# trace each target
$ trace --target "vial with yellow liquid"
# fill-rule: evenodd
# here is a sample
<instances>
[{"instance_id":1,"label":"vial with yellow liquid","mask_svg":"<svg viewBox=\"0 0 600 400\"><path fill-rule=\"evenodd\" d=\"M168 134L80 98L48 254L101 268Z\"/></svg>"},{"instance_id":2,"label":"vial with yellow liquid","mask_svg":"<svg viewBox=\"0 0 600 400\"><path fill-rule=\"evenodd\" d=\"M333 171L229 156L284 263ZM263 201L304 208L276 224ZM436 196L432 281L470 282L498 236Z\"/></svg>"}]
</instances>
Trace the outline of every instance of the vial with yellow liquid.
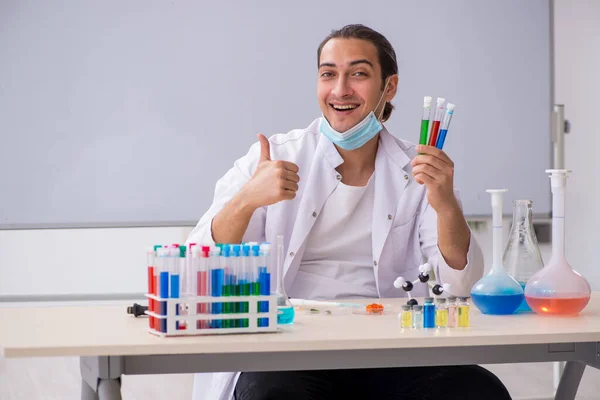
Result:
<instances>
[{"instance_id":1,"label":"vial with yellow liquid","mask_svg":"<svg viewBox=\"0 0 600 400\"><path fill-rule=\"evenodd\" d=\"M413 324L413 314L411 310L411 306L409 305L403 305L400 317L401 323L401 327L404 328L412 328Z\"/></svg>"},{"instance_id":2,"label":"vial with yellow liquid","mask_svg":"<svg viewBox=\"0 0 600 400\"><path fill-rule=\"evenodd\" d=\"M458 311L458 327L469 327L470 322L469 320L469 316L470 306L468 301L468 297L460 297L459 299L458 308L457 313Z\"/></svg>"},{"instance_id":3,"label":"vial with yellow liquid","mask_svg":"<svg viewBox=\"0 0 600 400\"><path fill-rule=\"evenodd\" d=\"M444 328L448 327L448 307L446 303L446 298L436 298L436 304L435 323L437 328Z\"/></svg>"}]
</instances>

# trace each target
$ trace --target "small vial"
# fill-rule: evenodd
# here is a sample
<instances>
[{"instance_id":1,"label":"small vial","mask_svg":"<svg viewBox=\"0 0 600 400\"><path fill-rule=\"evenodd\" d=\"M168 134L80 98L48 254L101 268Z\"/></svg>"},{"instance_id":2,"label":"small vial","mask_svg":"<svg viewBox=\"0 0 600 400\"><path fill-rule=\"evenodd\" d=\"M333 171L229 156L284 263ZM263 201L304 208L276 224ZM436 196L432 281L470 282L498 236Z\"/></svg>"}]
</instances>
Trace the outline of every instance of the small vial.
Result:
<instances>
[{"instance_id":1,"label":"small vial","mask_svg":"<svg viewBox=\"0 0 600 400\"><path fill-rule=\"evenodd\" d=\"M413 307L412 305L413 311L413 328L415 329L419 329L423 328L423 306L419 305L414 305Z\"/></svg>"},{"instance_id":2,"label":"small vial","mask_svg":"<svg viewBox=\"0 0 600 400\"><path fill-rule=\"evenodd\" d=\"M423 324L424 328L435 328L435 306L433 303L433 297L428 297L424 299L423 313L423 317L424 321Z\"/></svg>"},{"instance_id":3,"label":"small vial","mask_svg":"<svg viewBox=\"0 0 600 400\"><path fill-rule=\"evenodd\" d=\"M436 306L435 323L438 328L444 328L448 327L448 307L446 303L446 298L437 298L436 301Z\"/></svg>"},{"instance_id":4,"label":"small vial","mask_svg":"<svg viewBox=\"0 0 600 400\"><path fill-rule=\"evenodd\" d=\"M453 328L457 326L458 325L457 316L457 306L456 302L457 298L454 296L450 296L447 298L448 308L448 327Z\"/></svg>"},{"instance_id":5,"label":"small vial","mask_svg":"<svg viewBox=\"0 0 600 400\"><path fill-rule=\"evenodd\" d=\"M404 328L412 328L413 324L413 314L411 310L411 306L409 305L404 305L402 306L401 319L401 327Z\"/></svg>"},{"instance_id":6,"label":"small vial","mask_svg":"<svg viewBox=\"0 0 600 400\"><path fill-rule=\"evenodd\" d=\"M458 327L469 327L469 317L470 305L468 301L468 297L460 297L459 300L460 300L458 304Z\"/></svg>"}]
</instances>

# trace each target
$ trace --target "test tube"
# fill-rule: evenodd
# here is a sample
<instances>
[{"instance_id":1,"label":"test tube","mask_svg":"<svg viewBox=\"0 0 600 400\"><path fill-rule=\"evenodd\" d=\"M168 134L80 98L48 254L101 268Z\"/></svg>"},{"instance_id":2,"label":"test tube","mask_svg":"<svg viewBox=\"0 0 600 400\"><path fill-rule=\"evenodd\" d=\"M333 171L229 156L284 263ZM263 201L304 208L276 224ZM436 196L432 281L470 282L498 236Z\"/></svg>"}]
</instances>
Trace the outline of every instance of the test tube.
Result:
<instances>
[{"instance_id":1,"label":"test tube","mask_svg":"<svg viewBox=\"0 0 600 400\"><path fill-rule=\"evenodd\" d=\"M432 96L425 96L424 98L423 111L420 134L419 144L423 145L427 145L428 133L429 124L431 113L431 108Z\"/></svg>"},{"instance_id":2,"label":"test tube","mask_svg":"<svg viewBox=\"0 0 600 400\"><path fill-rule=\"evenodd\" d=\"M240 286L240 292L242 296L249 296L251 293L251 288L250 288L252 280L250 270L251 265L250 262L250 246L246 245L242 245L241 270L241 280L238 282ZM249 313L249 302L243 302L241 312L244 313ZM249 319L246 318L242 320L242 327L249 327Z\"/></svg>"},{"instance_id":3,"label":"test tube","mask_svg":"<svg viewBox=\"0 0 600 400\"><path fill-rule=\"evenodd\" d=\"M158 248L157 251L158 260L159 276L158 285L159 295L161 299L168 299L169 295L169 264L170 260L168 248ZM160 315L167 316L167 301L160 301ZM166 333L166 318L160 319L160 331Z\"/></svg>"},{"instance_id":4,"label":"test tube","mask_svg":"<svg viewBox=\"0 0 600 400\"><path fill-rule=\"evenodd\" d=\"M168 250L169 250L168 264L169 282L169 297L177 300L180 296L180 269L181 261L180 250L179 245L171 245ZM179 315L179 304L177 304L175 308L176 312L176 315ZM176 330L180 329L179 322L180 321L176 321L175 326L176 326Z\"/></svg>"},{"instance_id":5,"label":"test tube","mask_svg":"<svg viewBox=\"0 0 600 400\"><path fill-rule=\"evenodd\" d=\"M156 297L160 295L159 286L160 276L160 272L158 263L159 261L157 256L158 256L157 250L163 247L162 245L154 245L153 247L155 256L154 263L155 263L153 273L153 293ZM159 315L161 311L160 307L160 303L156 300L152 300L153 307L153 311ZM153 317L154 323L154 330L160 330L160 325L159 320Z\"/></svg>"},{"instance_id":6,"label":"test tube","mask_svg":"<svg viewBox=\"0 0 600 400\"><path fill-rule=\"evenodd\" d=\"M187 248L186 257L186 267L185 265L186 273L186 291L184 292L186 296L196 296L197 290L197 281L196 276L198 264L194 258L194 251L197 246L197 243L190 243Z\"/></svg>"},{"instance_id":7,"label":"test tube","mask_svg":"<svg viewBox=\"0 0 600 400\"><path fill-rule=\"evenodd\" d=\"M436 298L436 306L435 323L438 328L444 328L448 327L448 307L446 303L446 298Z\"/></svg>"},{"instance_id":8,"label":"test tube","mask_svg":"<svg viewBox=\"0 0 600 400\"><path fill-rule=\"evenodd\" d=\"M200 284L200 296L211 296L211 286L210 257L210 246L202 246L202 252L200 262L199 274ZM206 314L211 313L212 307L212 303L201 303L201 313ZM206 329L206 328L210 328L210 320L203 320L201 326Z\"/></svg>"},{"instance_id":9,"label":"test tube","mask_svg":"<svg viewBox=\"0 0 600 400\"><path fill-rule=\"evenodd\" d=\"M236 244L232 246L232 252L233 256L232 261L231 296L240 296L239 276L241 265L240 267L241 262L240 258L241 252L241 246ZM241 303L237 301L232 303L232 313L241 313ZM237 328L241 327L241 319L235 319L232 326Z\"/></svg>"},{"instance_id":10,"label":"test tube","mask_svg":"<svg viewBox=\"0 0 600 400\"><path fill-rule=\"evenodd\" d=\"M431 128L431 133L429 139L428 145L435 146L437 142L439 128L440 126L441 120L444 114L444 105L445 99L438 97L436 101L436 107L434 117Z\"/></svg>"},{"instance_id":11,"label":"test tube","mask_svg":"<svg viewBox=\"0 0 600 400\"><path fill-rule=\"evenodd\" d=\"M263 243L260 247L260 295L265 296L270 295L270 279L271 275L269 269L269 263L271 247L270 243ZM262 308L261 312L269 313L269 301L262 301ZM262 318L262 326L264 327L268 326L269 320L268 318Z\"/></svg>"},{"instance_id":12,"label":"test tube","mask_svg":"<svg viewBox=\"0 0 600 400\"><path fill-rule=\"evenodd\" d=\"M458 327L469 327L470 323L469 318L470 305L468 301L468 297L459 297L458 312Z\"/></svg>"},{"instance_id":13,"label":"test tube","mask_svg":"<svg viewBox=\"0 0 600 400\"><path fill-rule=\"evenodd\" d=\"M457 298L454 296L450 296L447 298L448 306L448 327L452 328L456 327L458 323L457 318L457 307L456 302Z\"/></svg>"},{"instance_id":14,"label":"test tube","mask_svg":"<svg viewBox=\"0 0 600 400\"><path fill-rule=\"evenodd\" d=\"M455 106L453 103L447 103L446 110L444 114L439 133L435 146L440 149L442 149L445 141Z\"/></svg>"},{"instance_id":15,"label":"test tube","mask_svg":"<svg viewBox=\"0 0 600 400\"><path fill-rule=\"evenodd\" d=\"M231 261L232 263L231 254L231 246L226 244L222 246L221 252L221 265L223 269L224 277L222 296L227 297L231 296L231 280L232 268ZM232 312L231 307L232 303L228 302L223 303L222 314L229 314ZM222 328L230 328L231 320L222 320Z\"/></svg>"},{"instance_id":16,"label":"test tube","mask_svg":"<svg viewBox=\"0 0 600 400\"><path fill-rule=\"evenodd\" d=\"M260 295L260 269L259 271L260 265L260 246L256 244L251 245L251 261L252 283L253 281L252 290L252 295Z\"/></svg>"},{"instance_id":17,"label":"test tube","mask_svg":"<svg viewBox=\"0 0 600 400\"><path fill-rule=\"evenodd\" d=\"M423 310L422 312L423 306L421 305L414 305L413 307L412 305L413 311L413 328L415 329L419 329L423 328Z\"/></svg>"},{"instance_id":18,"label":"test tube","mask_svg":"<svg viewBox=\"0 0 600 400\"><path fill-rule=\"evenodd\" d=\"M155 264L154 260L155 256L154 249L153 247L148 248L146 253L147 259L147 273L148 285L147 294L154 294L155 289L154 286L155 282L154 277ZM149 297L148 304L148 311L153 312L154 310L154 301ZM150 329L154 329L154 318L150 316L149 319L149 325Z\"/></svg>"},{"instance_id":19,"label":"test tube","mask_svg":"<svg viewBox=\"0 0 600 400\"><path fill-rule=\"evenodd\" d=\"M188 281L189 280L188 273L189 264L191 264L191 255L187 246L181 245L179 248L179 258L178 263L180 288L179 289L179 298L185 298L191 288ZM188 315L187 302L183 299L181 303L177 304L176 308L179 315ZM179 329L187 329L187 320L179 322Z\"/></svg>"},{"instance_id":20,"label":"test tube","mask_svg":"<svg viewBox=\"0 0 600 400\"><path fill-rule=\"evenodd\" d=\"M410 305L407 304L402 306L401 317L401 327L404 328L412 328L413 324L413 314Z\"/></svg>"},{"instance_id":21,"label":"test tube","mask_svg":"<svg viewBox=\"0 0 600 400\"><path fill-rule=\"evenodd\" d=\"M220 256L221 249L215 246L211 248L210 254L211 272L211 296L216 297L221 297L222 295L224 276L223 268L221 267ZM222 314L222 303L214 302L211 307L212 314ZM211 327L218 329L222 327L222 320L217 319L211 322Z\"/></svg>"},{"instance_id":22,"label":"test tube","mask_svg":"<svg viewBox=\"0 0 600 400\"><path fill-rule=\"evenodd\" d=\"M423 313L423 317L424 321L423 326L425 328L435 328L435 307L433 303L433 297L428 297L424 299Z\"/></svg>"},{"instance_id":23,"label":"test tube","mask_svg":"<svg viewBox=\"0 0 600 400\"><path fill-rule=\"evenodd\" d=\"M254 243L251 247L251 256L250 260L251 264L252 282L252 286L251 287L252 291L252 295L256 296L260 295L260 276L259 272L260 264L260 246ZM257 313L261 312L262 303L257 301ZM257 326L262 326L262 321L259 317L257 320Z\"/></svg>"}]
</instances>

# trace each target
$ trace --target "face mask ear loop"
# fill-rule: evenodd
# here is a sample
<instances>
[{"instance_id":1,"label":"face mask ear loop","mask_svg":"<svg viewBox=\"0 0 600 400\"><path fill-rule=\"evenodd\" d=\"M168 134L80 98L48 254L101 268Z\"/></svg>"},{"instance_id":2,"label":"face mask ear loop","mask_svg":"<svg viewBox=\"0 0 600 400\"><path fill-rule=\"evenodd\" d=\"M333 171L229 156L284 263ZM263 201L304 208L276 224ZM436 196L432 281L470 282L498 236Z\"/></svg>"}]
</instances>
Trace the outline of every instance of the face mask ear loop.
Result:
<instances>
[{"instance_id":1,"label":"face mask ear loop","mask_svg":"<svg viewBox=\"0 0 600 400\"><path fill-rule=\"evenodd\" d=\"M381 102L381 101L385 95L387 87L389 82L389 78L387 78L384 87L383 92L375 108L375 110L378 108ZM379 114L380 115L376 118L380 121L384 111L385 111L385 106L384 106Z\"/></svg>"}]
</instances>

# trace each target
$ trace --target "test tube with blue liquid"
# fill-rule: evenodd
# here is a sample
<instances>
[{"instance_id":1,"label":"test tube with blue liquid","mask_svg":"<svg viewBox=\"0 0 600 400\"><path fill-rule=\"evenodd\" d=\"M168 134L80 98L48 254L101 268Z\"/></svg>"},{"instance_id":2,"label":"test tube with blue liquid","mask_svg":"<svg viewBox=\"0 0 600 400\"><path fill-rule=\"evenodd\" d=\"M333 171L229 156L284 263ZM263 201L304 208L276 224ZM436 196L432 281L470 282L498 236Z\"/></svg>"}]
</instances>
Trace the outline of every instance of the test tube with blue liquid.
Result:
<instances>
[{"instance_id":1,"label":"test tube with blue liquid","mask_svg":"<svg viewBox=\"0 0 600 400\"><path fill-rule=\"evenodd\" d=\"M232 268L231 249L230 245L226 244L221 247L222 254L221 259L221 266L223 269L224 278L222 290L222 297L229 297L231 294L231 280ZM222 308L222 314L231 314L231 302L224 302ZM222 328L230 328L231 320L222 320Z\"/></svg>"},{"instance_id":2,"label":"test tube with blue liquid","mask_svg":"<svg viewBox=\"0 0 600 400\"><path fill-rule=\"evenodd\" d=\"M455 107L455 105L451 103L448 103L441 123L439 134L436 140L435 146L439 149L443 148L449 127L453 114Z\"/></svg>"},{"instance_id":3,"label":"test tube with blue liquid","mask_svg":"<svg viewBox=\"0 0 600 400\"><path fill-rule=\"evenodd\" d=\"M157 248L157 261L159 273L158 285L157 292L160 298L166 300L159 302L160 315L167 316L167 303L166 301L169 297L169 268L170 260L169 248ZM160 319L160 326L158 330L164 333L166 333L167 322L165 317L164 319Z\"/></svg>"},{"instance_id":4,"label":"test tube with blue liquid","mask_svg":"<svg viewBox=\"0 0 600 400\"><path fill-rule=\"evenodd\" d=\"M270 277L271 275L268 266L270 258L270 254L271 246L269 243L263 243L260 247L260 252L259 261L260 259L259 270L260 295L265 296L270 296ZM269 301L260 301L260 312L265 313L269 312ZM259 321L259 326L267 327L269 323L269 318L260 318Z\"/></svg>"},{"instance_id":5,"label":"test tube with blue liquid","mask_svg":"<svg viewBox=\"0 0 600 400\"><path fill-rule=\"evenodd\" d=\"M222 293L224 278L224 271L221 265L221 258L220 260L221 249L215 246L210 249L210 265L211 287L211 296L216 297L221 297ZM222 313L222 303L217 302L213 302L211 308L211 314L217 315ZM219 318L211 321L210 328L222 328L222 322Z\"/></svg>"},{"instance_id":6,"label":"test tube with blue liquid","mask_svg":"<svg viewBox=\"0 0 600 400\"><path fill-rule=\"evenodd\" d=\"M241 295L239 284L239 280L241 260L241 246L236 244L232 246L233 260L233 270L231 282L231 295L236 297ZM233 313L238 314L241 312L241 303L236 301L232 303ZM241 327L241 319L235 319L232 326L237 328Z\"/></svg>"}]
</instances>

